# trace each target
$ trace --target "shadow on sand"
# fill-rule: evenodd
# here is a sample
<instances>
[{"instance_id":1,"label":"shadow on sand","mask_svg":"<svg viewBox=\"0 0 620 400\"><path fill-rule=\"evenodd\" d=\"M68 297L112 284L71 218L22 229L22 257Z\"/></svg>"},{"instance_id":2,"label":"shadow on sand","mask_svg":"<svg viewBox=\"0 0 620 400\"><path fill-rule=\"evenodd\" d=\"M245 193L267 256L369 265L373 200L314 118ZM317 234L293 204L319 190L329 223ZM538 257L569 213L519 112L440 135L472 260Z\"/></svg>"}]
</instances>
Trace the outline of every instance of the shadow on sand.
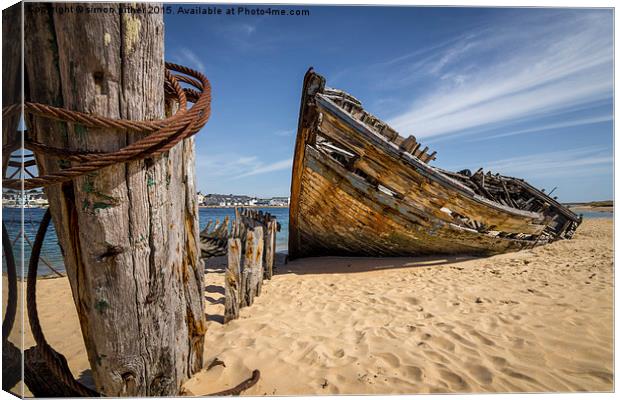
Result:
<instances>
[{"instance_id":1,"label":"shadow on sand","mask_svg":"<svg viewBox=\"0 0 620 400\"><path fill-rule=\"evenodd\" d=\"M484 258L480 257L461 255L446 255L411 257L339 257L335 256L303 258L288 262L286 253L277 253L274 268L274 275L294 274L298 275L315 274L343 274L405 268L437 267L457 264L465 261ZM225 256L205 260L205 273L210 274L224 274L227 260ZM225 292L223 285L208 285L205 289L207 293L221 295L221 297L205 295L205 300L212 305L223 305ZM223 324L223 315L207 313L207 320Z\"/></svg>"},{"instance_id":2,"label":"shadow on sand","mask_svg":"<svg viewBox=\"0 0 620 400\"><path fill-rule=\"evenodd\" d=\"M448 255L438 255L436 256L404 257L337 257L333 256L323 257L315 257L299 259L283 264L277 266L277 274L289 274L289 273L301 275L308 274L327 274L332 273L343 274L403 268L414 268L440 266L455 264L465 261L482 258L483 257Z\"/></svg>"}]
</instances>

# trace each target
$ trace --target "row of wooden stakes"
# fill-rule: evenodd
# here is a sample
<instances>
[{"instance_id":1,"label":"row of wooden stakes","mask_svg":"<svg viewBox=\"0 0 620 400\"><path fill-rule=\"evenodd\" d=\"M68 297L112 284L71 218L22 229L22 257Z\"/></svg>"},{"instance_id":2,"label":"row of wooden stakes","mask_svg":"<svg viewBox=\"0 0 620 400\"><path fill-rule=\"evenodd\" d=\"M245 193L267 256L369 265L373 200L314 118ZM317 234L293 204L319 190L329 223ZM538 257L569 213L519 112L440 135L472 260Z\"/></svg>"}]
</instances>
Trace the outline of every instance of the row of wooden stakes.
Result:
<instances>
[{"instance_id":1,"label":"row of wooden stakes","mask_svg":"<svg viewBox=\"0 0 620 400\"><path fill-rule=\"evenodd\" d=\"M245 234L228 239L227 255L228 259L225 274L225 303L224 322L239 318L239 310L244 307L252 305L255 297L260 296L264 279L271 279L275 260L276 240L276 234L280 227L276 219L268 213L259 212L255 210L242 209L235 211L237 221L246 227Z\"/></svg>"}]
</instances>

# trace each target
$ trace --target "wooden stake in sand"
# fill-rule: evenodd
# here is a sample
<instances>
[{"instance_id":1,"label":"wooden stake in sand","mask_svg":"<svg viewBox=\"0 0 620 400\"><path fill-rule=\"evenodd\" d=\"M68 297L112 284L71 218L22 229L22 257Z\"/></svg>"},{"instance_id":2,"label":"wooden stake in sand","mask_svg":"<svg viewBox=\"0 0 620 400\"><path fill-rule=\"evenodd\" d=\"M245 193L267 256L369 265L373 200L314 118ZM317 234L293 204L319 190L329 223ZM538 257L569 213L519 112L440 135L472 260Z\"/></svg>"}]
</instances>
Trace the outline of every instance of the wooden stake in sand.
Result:
<instances>
[{"instance_id":1,"label":"wooden stake in sand","mask_svg":"<svg viewBox=\"0 0 620 400\"><path fill-rule=\"evenodd\" d=\"M256 227L247 231L243 270L242 274L243 286L243 294L241 303L241 307L251 306L255 297L261 294L263 270L262 262L263 254L263 231L262 227Z\"/></svg>"},{"instance_id":2,"label":"wooden stake in sand","mask_svg":"<svg viewBox=\"0 0 620 400\"><path fill-rule=\"evenodd\" d=\"M199 258L198 235L198 212L195 195L193 139L186 139L164 154L109 167L45 189L64 258L96 387L100 393L110 396L171 396L178 394L181 384L203 366L203 349L206 321L203 304L203 267ZM109 117L136 120L155 120L164 118L164 91L163 16L159 14L54 13L49 4L26 5L25 36L26 100ZM83 151L115 151L144 137L143 133L88 127L30 116L27 121L30 139L58 148ZM66 160L39 151L36 156L40 175L56 173L72 164Z\"/></svg>"},{"instance_id":3,"label":"wooden stake in sand","mask_svg":"<svg viewBox=\"0 0 620 400\"><path fill-rule=\"evenodd\" d=\"M267 228L265 237L264 258L264 278L270 280L273 275L273 269L275 257L275 244L277 228L277 220L269 219L267 224Z\"/></svg>"},{"instance_id":4,"label":"wooden stake in sand","mask_svg":"<svg viewBox=\"0 0 620 400\"><path fill-rule=\"evenodd\" d=\"M239 317L239 311L241 300L243 293L241 290L241 240L236 238L228 240L228 262L225 274L225 309L224 322L226 323Z\"/></svg>"}]
</instances>

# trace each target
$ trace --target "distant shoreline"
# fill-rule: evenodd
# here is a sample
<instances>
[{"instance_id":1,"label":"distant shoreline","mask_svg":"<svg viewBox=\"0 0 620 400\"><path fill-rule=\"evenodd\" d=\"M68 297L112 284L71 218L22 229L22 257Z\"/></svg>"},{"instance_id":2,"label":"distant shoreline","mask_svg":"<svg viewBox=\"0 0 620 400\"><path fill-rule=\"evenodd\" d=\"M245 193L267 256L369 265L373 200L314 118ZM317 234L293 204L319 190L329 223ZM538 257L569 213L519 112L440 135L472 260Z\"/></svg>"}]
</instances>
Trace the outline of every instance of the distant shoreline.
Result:
<instances>
[{"instance_id":1,"label":"distant shoreline","mask_svg":"<svg viewBox=\"0 0 620 400\"><path fill-rule=\"evenodd\" d=\"M614 208L613 206L595 206L583 205L579 205L577 206L573 206L569 207L570 210L579 212L580 211L601 212L612 212L613 214Z\"/></svg>"},{"instance_id":2,"label":"distant shoreline","mask_svg":"<svg viewBox=\"0 0 620 400\"><path fill-rule=\"evenodd\" d=\"M278 206L258 205L251 206L247 205L231 206L208 206L200 205L197 207L202 208L207 208L224 209L228 208L233 209L237 207L240 208L289 208L289 206Z\"/></svg>"},{"instance_id":3,"label":"distant shoreline","mask_svg":"<svg viewBox=\"0 0 620 400\"><path fill-rule=\"evenodd\" d=\"M236 207L243 208L289 208L289 206L279 206L261 205L255 206L257 205L251 206L247 205L231 206L209 206L199 205L198 208L222 208L220 209L228 208L232 209ZM29 209L45 209L49 206L30 206L22 208ZM3 205L2 208L14 208L18 209L23 207L13 206Z\"/></svg>"}]
</instances>

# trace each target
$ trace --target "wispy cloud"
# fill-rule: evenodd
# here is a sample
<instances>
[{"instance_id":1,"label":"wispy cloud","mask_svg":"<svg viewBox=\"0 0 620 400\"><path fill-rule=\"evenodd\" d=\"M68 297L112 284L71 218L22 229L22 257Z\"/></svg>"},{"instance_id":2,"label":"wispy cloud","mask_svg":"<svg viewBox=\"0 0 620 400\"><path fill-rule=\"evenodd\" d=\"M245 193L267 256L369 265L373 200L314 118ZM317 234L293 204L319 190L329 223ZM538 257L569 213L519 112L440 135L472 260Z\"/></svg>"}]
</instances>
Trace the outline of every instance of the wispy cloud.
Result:
<instances>
[{"instance_id":1,"label":"wispy cloud","mask_svg":"<svg viewBox=\"0 0 620 400\"><path fill-rule=\"evenodd\" d=\"M272 47L272 42L281 41L284 35L278 35L274 36L270 31L272 27L264 24L265 18L259 17L252 19L252 22L234 22L226 21L212 26L214 33L220 37L220 39L225 45L227 49L232 50L246 52L266 51Z\"/></svg>"},{"instance_id":2,"label":"wispy cloud","mask_svg":"<svg viewBox=\"0 0 620 400\"><path fill-rule=\"evenodd\" d=\"M456 72L447 71L454 62L462 60L475 50L490 49L497 40L496 36L486 28L482 28L478 31L465 33L440 43L421 48L414 51L387 60L369 64L361 67L352 67L339 72L343 75L357 72L364 74L373 84L377 90L392 90L415 84L421 81L428 81L430 76L434 80L443 80L447 82L453 78L459 83L468 76L469 69L474 68L474 65L464 65ZM477 38L487 35L482 41Z\"/></svg>"},{"instance_id":3,"label":"wispy cloud","mask_svg":"<svg viewBox=\"0 0 620 400\"><path fill-rule=\"evenodd\" d=\"M256 25L253 25L245 23L246 24L241 24L239 25L239 29L249 35L253 34L256 30Z\"/></svg>"},{"instance_id":4,"label":"wispy cloud","mask_svg":"<svg viewBox=\"0 0 620 400\"><path fill-rule=\"evenodd\" d=\"M250 36L257 32L258 23L261 19L256 19L254 23L240 22L231 23L228 20L226 24L216 25L216 31L217 33L231 37L235 37L240 35L245 36Z\"/></svg>"},{"instance_id":5,"label":"wispy cloud","mask_svg":"<svg viewBox=\"0 0 620 400\"><path fill-rule=\"evenodd\" d=\"M256 156L250 156L234 154L228 154L219 153L215 154L196 154L196 166L201 175L208 179L212 179L220 181L224 179L232 180L257 175L288 169L292 168L292 158L289 158L271 163L266 163L262 161Z\"/></svg>"},{"instance_id":6,"label":"wispy cloud","mask_svg":"<svg viewBox=\"0 0 620 400\"><path fill-rule=\"evenodd\" d=\"M180 63L185 64L190 67L198 70L205 73L206 69L205 64L201 61L198 55L188 48L180 48L177 52L173 53L173 57L177 59Z\"/></svg>"},{"instance_id":7,"label":"wispy cloud","mask_svg":"<svg viewBox=\"0 0 620 400\"><path fill-rule=\"evenodd\" d=\"M589 13L556 20L549 19L528 24L525 20L517 30L499 27L485 28L484 33L472 32L468 40L460 40L409 66L408 72L417 76L434 77L437 84L424 95L414 101L408 109L389 121L400 132L414 132L421 137L455 134L466 129L483 128L493 124L500 124L531 117L537 117L569 107L595 102L612 97L613 61L613 47L610 14Z\"/></svg>"},{"instance_id":8,"label":"wispy cloud","mask_svg":"<svg viewBox=\"0 0 620 400\"><path fill-rule=\"evenodd\" d=\"M254 167L254 169L237 177L240 178L262 174L281 170L290 169L292 166L293 158L289 158L287 159L268 164L265 165L261 163Z\"/></svg>"},{"instance_id":9,"label":"wispy cloud","mask_svg":"<svg viewBox=\"0 0 620 400\"><path fill-rule=\"evenodd\" d=\"M284 130L278 130L274 132L274 135L283 137L287 137L293 135L295 131L294 129L286 129Z\"/></svg>"},{"instance_id":10,"label":"wispy cloud","mask_svg":"<svg viewBox=\"0 0 620 400\"><path fill-rule=\"evenodd\" d=\"M195 162L197 171L202 175L211 179L215 178L219 179L229 177L234 177L245 173L255 168L260 162L257 156L248 156L231 153L196 153L196 158Z\"/></svg>"},{"instance_id":11,"label":"wispy cloud","mask_svg":"<svg viewBox=\"0 0 620 400\"><path fill-rule=\"evenodd\" d=\"M511 136L528 133L545 131L555 129L572 127L581 126L613 121L613 115L605 115L603 116L598 116L587 118L574 119L568 121L536 126L531 128L516 130L500 134L488 136L483 136L471 139L468 141L481 141Z\"/></svg>"},{"instance_id":12,"label":"wispy cloud","mask_svg":"<svg viewBox=\"0 0 620 400\"><path fill-rule=\"evenodd\" d=\"M496 172L508 175L525 176L529 178L543 177L576 176L586 176L612 172L609 165L613 163L613 157L608 148L601 146L592 146L588 147L575 149L540 153L523 156L502 159L486 163L485 170Z\"/></svg>"},{"instance_id":13,"label":"wispy cloud","mask_svg":"<svg viewBox=\"0 0 620 400\"><path fill-rule=\"evenodd\" d=\"M464 36L453 38L427 47L421 48L405 54L394 57L385 61L379 62L372 65L372 67L385 67L398 64L415 58L420 56L425 55L425 60L430 60L428 53L432 54L433 52L437 52L443 49L448 48L448 46L453 46L463 40L469 40L473 38L471 34L469 34Z\"/></svg>"}]
</instances>

